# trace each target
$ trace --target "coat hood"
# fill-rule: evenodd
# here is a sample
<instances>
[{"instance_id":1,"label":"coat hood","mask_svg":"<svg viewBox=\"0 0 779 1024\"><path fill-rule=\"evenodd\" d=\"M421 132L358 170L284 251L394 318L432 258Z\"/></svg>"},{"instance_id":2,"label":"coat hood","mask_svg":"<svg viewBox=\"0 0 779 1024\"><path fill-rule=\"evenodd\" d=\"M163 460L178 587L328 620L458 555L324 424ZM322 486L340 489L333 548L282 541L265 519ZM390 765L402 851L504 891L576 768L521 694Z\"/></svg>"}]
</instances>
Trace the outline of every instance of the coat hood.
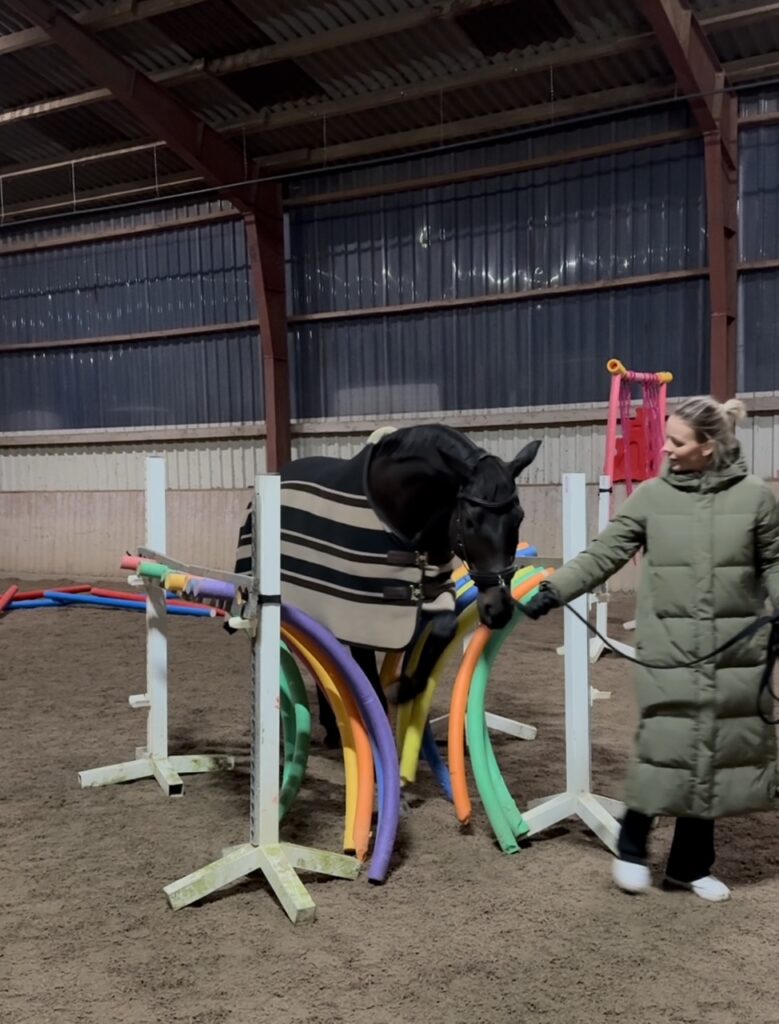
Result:
<instances>
[{"instance_id":1,"label":"coat hood","mask_svg":"<svg viewBox=\"0 0 779 1024\"><path fill-rule=\"evenodd\" d=\"M704 493L710 493L724 490L748 476L749 470L743 458L740 443L731 452L728 460L721 466L715 469L708 469L701 473L676 473L671 470L669 461L665 459L660 476L665 482L679 490L692 491L698 491Z\"/></svg>"}]
</instances>

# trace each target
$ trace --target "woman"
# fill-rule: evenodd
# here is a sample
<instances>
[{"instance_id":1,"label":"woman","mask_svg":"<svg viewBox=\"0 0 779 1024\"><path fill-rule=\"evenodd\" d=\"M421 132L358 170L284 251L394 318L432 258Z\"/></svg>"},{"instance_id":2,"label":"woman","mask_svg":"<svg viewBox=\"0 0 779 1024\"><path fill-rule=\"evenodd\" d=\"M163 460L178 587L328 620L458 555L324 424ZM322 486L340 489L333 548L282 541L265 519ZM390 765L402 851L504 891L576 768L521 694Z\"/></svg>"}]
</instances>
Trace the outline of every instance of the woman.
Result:
<instances>
[{"instance_id":1,"label":"woman","mask_svg":"<svg viewBox=\"0 0 779 1024\"><path fill-rule=\"evenodd\" d=\"M763 613L766 593L779 609L779 515L772 491L760 478L749 475L733 430L746 413L742 402L734 399L722 405L708 397L685 400L668 419L664 452L667 458L660 476L641 485L623 505L618 515L588 549L557 571L526 609L533 619L599 586L643 548L644 554L638 598L636 657L647 662L675 667L710 653ZM758 692L765 659L766 631L695 667L664 670L635 667L640 718L635 753L627 778L626 809L613 868L614 881L625 892L642 893L652 884L647 863L647 841L654 817L667 814L677 819L666 871L666 883L690 890L709 902L729 899L729 887L711 875L714 858L714 822L718 817L771 808L777 783L775 730L758 713Z\"/></svg>"}]
</instances>

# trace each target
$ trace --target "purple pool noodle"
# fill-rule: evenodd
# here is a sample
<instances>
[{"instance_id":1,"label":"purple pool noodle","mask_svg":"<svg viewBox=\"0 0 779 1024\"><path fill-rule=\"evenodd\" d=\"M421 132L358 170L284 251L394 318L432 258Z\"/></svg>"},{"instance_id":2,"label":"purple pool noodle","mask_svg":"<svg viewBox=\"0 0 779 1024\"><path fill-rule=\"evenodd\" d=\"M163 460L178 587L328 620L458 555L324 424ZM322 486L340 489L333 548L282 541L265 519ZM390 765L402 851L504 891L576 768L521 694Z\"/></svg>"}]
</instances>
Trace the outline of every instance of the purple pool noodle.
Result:
<instances>
[{"instance_id":1,"label":"purple pool noodle","mask_svg":"<svg viewBox=\"0 0 779 1024\"><path fill-rule=\"evenodd\" d=\"M199 598L207 597L228 600L233 600L236 595L236 587L234 584L218 580L205 578L196 581L194 589L195 595Z\"/></svg>"},{"instance_id":2,"label":"purple pool noodle","mask_svg":"<svg viewBox=\"0 0 779 1024\"><path fill-rule=\"evenodd\" d=\"M383 781L375 843L368 873L369 881L385 882L398 830L400 806L400 776L395 744L389 720L376 694L362 671L346 649L335 639L331 633L302 611L287 604L281 604L281 619L309 636L332 658L356 702L366 726L371 733L380 762Z\"/></svg>"},{"instance_id":3,"label":"purple pool noodle","mask_svg":"<svg viewBox=\"0 0 779 1024\"><path fill-rule=\"evenodd\" d=\"M61 606L61 602L56 601L49 598L40 598L38 599L29 599L11 603L5 610L8 611L23 609L28 609L48 607L56 607Z\"/></svg>"},{"instance_id":4,"label":"purple pool noodle","mask_svg":"<svg viewBox=\"0 0 779 1024\"><path fill-rule=\"evenodd\" d=\"M104 598L86 594L66 594L54 591L46 591L44 597L52 599L52 604L80 604L128 610L146 613L146 602L128 601L111 598ZM167 605L167 613L171 615L186 615L204 617L211 617L212 610L208 608L189 608Z\"/></svg>"}]
</instances>

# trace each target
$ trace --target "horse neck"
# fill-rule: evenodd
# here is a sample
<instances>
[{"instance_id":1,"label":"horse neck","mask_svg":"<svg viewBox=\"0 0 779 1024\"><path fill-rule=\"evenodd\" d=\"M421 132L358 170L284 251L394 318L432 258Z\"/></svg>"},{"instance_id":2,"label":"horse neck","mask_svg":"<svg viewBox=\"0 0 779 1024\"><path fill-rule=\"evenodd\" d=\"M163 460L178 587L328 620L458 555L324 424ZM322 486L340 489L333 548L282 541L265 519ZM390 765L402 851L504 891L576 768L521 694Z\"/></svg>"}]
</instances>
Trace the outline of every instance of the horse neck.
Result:
<instances>
[{"instance_id":1,"label":"horse neck","mask_svg":"<svg viewBox=\"0 0 779 1024\"><path fill-rule=\"evenodd\" d=\"M456 503L457 481L453 474L444 472L431 473L429 466L420 462L419 466L405 463L401 465L379 458L371 468L370 483L370 495L377 509L389 526L403 536L414 541L417 549L427 554L431 561L437 564L447 561L451 548L449 541L449 525Z\"/></svg>"}]
</instances>

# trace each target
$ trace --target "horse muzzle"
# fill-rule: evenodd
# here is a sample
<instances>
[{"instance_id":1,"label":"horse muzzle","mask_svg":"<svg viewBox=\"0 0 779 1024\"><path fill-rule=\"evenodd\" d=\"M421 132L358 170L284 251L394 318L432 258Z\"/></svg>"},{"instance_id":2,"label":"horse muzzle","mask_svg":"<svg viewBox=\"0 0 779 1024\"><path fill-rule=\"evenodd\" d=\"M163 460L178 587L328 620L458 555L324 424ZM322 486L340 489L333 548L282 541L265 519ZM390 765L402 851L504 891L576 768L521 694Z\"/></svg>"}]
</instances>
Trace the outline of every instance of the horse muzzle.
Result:
<instances>
[{"instance_id":1,"label":"horse muzzle","mask_svg":"<svg viewBox=\"0 0 779 1024\"><path fill-rule=\"evenodd\" d=\"M477 602L481 623L491 629L501 629L510 621L513 613L514 603L509 589L505 587L493 587L480 593Z\"/></svg>"}]
</instances>

